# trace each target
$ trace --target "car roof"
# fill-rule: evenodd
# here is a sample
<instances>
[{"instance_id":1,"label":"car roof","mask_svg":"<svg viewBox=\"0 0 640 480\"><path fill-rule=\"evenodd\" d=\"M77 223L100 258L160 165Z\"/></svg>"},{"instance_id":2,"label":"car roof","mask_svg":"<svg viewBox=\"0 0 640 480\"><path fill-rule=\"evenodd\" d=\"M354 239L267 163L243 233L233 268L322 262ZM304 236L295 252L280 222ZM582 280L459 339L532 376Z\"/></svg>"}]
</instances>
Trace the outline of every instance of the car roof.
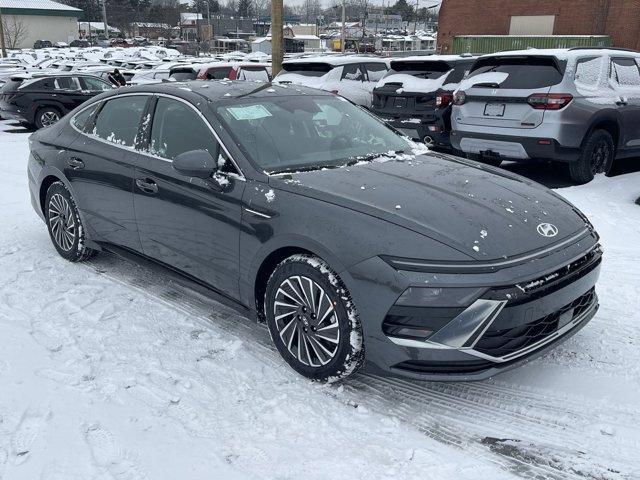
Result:
<instances>
[{"instance_id":1,"label":"car roof","mask_svg":"<svg viewBox=\"0 0 640 480\"><path fill-rule=\"evenodd\" d=\"M378 57L356 56L351 55L347 56L335 55L328 55L326 56L322 56L302 58L291 59L283 61L283 65L298 64L320 63L335 66L339 66L356 63L371 62L388 64L389 60Z\"/></svg>"},{"instance_id":2,"label":"car roof","mask_svg":"<svg viewBox=\"0 0 640 480\"><path fill-rule=\"evenodd\" d=\"M120 89L104 94L101 99L120 94L146 93L151 94L167 94L188 100L194 103L203 100L214 103L240 98L265 98L281 96L300 96L304 95L323 96L329 96L334 95L329 92L297 85L278 85L260 81L226 80L196 80L185 82L175 82L130 86L125 89Z\"/></svg>"},{"instance_id":3,"label":"car roof","mask_svg":"<svg viewBox=\"0 0 640 480\"><path fill-rule=\"evenodd\" d=\"M640 57L640 52L629 50L610 48L577 47L566 49L532 49L498 52L490 54L484 55L480 58L494 57L531 56L545 56L554 57L560 60L566 60L578 58L586 56L608 55L636 57Z\"/></svg>"}]
</instances>

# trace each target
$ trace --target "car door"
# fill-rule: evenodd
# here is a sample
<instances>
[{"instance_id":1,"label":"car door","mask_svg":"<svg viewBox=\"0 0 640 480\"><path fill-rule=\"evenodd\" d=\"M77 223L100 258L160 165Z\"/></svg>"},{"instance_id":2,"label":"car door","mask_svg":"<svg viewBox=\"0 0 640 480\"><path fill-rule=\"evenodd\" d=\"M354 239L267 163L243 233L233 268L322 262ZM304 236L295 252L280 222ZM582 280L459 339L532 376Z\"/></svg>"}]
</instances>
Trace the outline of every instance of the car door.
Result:
<instances>
[{"instance_id":1,"label":"car door","mask_svg":"<svg viewBox=\"0 0 640 480\"><path fill-rule=\"evenodd\" d=\"M364 66L359 63L351 63L343 66L342 74L338 86L338 94L359 105L370 107L371 103L372 89L369 93L365 85L366 76Z\"/></svg>"},{"instance_id":2,"label":"car door","mask_svg":"<svg viewBox=\"0 0 640 480\"><path fill-rule=\"evenodd\" d=\"M239 242L241 219L241 199L246 184L233 165L228 154L219 144L208 122L196 107L181 99L160 95L156 101L146 149L136 154L141 159L135 173L134 204L143 250L146 255L212 286L220 292L234 298L238 297ZM206 150L215 156L219 151L218 163L222 169L212 178L204 179L184 176L173 169L172 159L181 153L194 150Z\"/></svg>"},{"instance_id":3,"label":"car door","mask_svg":"<svg viewBox=\"0 0 640 480\"><path fill-rule=\"evenodd\" d=\"M71 184L78 206L84 215L86 227L91 231L91 238L135 250L142 251L135 219L133 199L134 165L130 163L129 153L134 146L143 114L151 95L124 95L93 104L86 109L80 111L71 120L72 125L81 133L66 153L66 167L64 172Z\"/></svg>"},{"instance_id":4,"label":"car door","mask_svg":"<svg viewBox=\"0 0 640 480\"><path fill-rule=\"evenodd\" d=\"M80 82L83 92L88 93L90 97L92 97L106 91L112 90L113 86L109 83L102 80L96 77L88 76L80 76L79 78Z\"/></svg>"},{"instance_id":5,"label":"car door","mask_svg":"<svg viewBox=\"0 0 640 480\"><path fill-rule=\"evenodd\" d=\"M53 95L59 99L64 109L63 115L74 109L92 97L88 93L83 90L77 77L73 76L61 76L55 78L54 83L56 92Z\"/></svg>"},{"instance_id":6,"label":"car door","mask_svg":"<svg viewBox=\"0 0 640 480\"><path fill-rule=\"evenodd\" d=\"M610 82L612 87L616 92L616 105L620 116L621 126L621 137L620 146L626 149L636 150L640 150L640 70L637 58L629 57L616 57L611 58L610 69Z\"/></svg>"}]
</instances>

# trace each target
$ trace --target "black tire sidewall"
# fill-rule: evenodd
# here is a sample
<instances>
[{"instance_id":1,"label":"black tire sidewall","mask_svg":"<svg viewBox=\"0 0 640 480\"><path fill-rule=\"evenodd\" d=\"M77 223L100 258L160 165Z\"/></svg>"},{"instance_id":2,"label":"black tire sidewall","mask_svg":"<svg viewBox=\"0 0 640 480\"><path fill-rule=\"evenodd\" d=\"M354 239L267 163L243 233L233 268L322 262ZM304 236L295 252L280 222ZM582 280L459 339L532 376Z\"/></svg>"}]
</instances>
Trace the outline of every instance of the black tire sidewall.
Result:
<instances>
[{"instance_id":1,"label":"black tire sidewall","mask_svg":"<svg viewBox=\"0 0 640 480\"><path fill-rule=\"evenodd\" d=\"M51 241L59 255L69 261L75 262L83 259L85 253L82 244L84 240L84 230L78 210L71 194L62 182L55 182L48 188L44 206L44 212L45 220ZM60 194L68 201L74 216L75 221L77 226L72 248L67 251L60 248L53 234L49 220L49 203L54 194Z\"/></svg>"},{"instance_id":2,"label":"black tire sidewall","mask_svg":"<svg viewBox=\"0 0 640 480\"><path fill-rule=\"evenodd\" d=\"M577 162L570 164L570 173L572 180L581 183L587 183L594 179L595 175L592 170L592 164L594 149L599 142L604 141L607 143L609 150L609 156L608 163L604 167L605 174L611 168L615 155L615 149L612 137L606 130L596 130L589 135L582 148L581 155Z\"/></svg>"},{"instance_id":3,"label":"black tire sidewall","mask_svg":"<svg viewBox=\"0 0 640 480\"><path fill-rule=\"evenodd\" d=\"M290 366L300 374L313 380L323 381L341 377L352 372L347 372L350 363L355 362L360 366L359 356L363 355L363 348L357 349L352 345L352 334L361 335L359 321L354 326L352 321L355 311L350 319L349 310L354 308L348 293L341 283L336 275L332 273L339 283L338 287L330 282L329 276L305 261L291 258L280 264L276 269L269 280L265 296L265 316L271 337L280 354ZM339 324L340 338L338 349L334 358L327 364L320 367L313 367L305 365L289 352L278 332L273 311L273 306L277 290L283 281L295 275L302 275L310 278L322 287L334 304Z\"/></svg>"}]
</instances>

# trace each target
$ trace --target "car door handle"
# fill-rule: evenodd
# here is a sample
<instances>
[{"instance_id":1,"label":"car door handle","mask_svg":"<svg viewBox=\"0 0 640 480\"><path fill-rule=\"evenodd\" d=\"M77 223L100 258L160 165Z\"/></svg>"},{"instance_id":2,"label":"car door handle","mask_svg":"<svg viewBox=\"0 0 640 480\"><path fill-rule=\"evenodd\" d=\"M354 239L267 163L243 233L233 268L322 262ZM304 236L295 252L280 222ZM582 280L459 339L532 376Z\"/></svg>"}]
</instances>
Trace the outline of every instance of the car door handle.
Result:
<instances>
[{"instance_id":1,"label":"car door handle","mask_svg":"<svg viewBox=\"0 0 640 480\"><path fill-rule=\"evenodd\" d=\"M80 159L76 157L69 157L71 158L67 159L67 163L72 169L76 170L84 168L85 166L84 162Z\"/></svg>"},{"instance_id":2,"label":"car door handle","mask_svg":"<svg viewBox=\"0 0 640 480\"><path fill-rule=\"evenodd\" d=\"M152 180L148 179L136 179L136 184L139 189L147 193L149 193L154 194L158 192L158 187L156 183Z\"/></svg>"}]
</instances>

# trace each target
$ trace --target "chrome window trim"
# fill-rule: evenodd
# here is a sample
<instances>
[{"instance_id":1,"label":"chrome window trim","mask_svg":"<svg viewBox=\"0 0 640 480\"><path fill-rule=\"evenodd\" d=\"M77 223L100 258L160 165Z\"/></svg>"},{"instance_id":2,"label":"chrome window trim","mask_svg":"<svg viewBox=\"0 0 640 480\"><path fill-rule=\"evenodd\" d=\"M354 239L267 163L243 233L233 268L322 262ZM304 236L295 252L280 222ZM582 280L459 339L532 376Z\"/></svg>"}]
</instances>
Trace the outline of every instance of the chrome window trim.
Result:
<instances>
[{"instance_id":1,"label":"chrome window trim","mask_svg":"<svg viewBox=\"0 0 640 480\"><path fill-rule=\"evenodd\" d=\"M152 158L162 161L172 163L172 160L160 156L154 155L147 151L139 150L134 147L124 146L101 138L96 135L92 135L82 131L76 127L74 123L75 117L85 110L98 103L102 103L119 98L130 96L165 97L180 101L190 106L199 116L203 120L234 166L239 173L229 172L219 172L222 174L231 178L242 181L247 181L241 169L209 122L196 107L189 102L173 95L161 93L139 92L131 92L133 93L118 94L111 97L94 102L84 107L70 118L69 124L80 134L92 139L114 147L137 153Z\"/></svg>"}]
</instances>

